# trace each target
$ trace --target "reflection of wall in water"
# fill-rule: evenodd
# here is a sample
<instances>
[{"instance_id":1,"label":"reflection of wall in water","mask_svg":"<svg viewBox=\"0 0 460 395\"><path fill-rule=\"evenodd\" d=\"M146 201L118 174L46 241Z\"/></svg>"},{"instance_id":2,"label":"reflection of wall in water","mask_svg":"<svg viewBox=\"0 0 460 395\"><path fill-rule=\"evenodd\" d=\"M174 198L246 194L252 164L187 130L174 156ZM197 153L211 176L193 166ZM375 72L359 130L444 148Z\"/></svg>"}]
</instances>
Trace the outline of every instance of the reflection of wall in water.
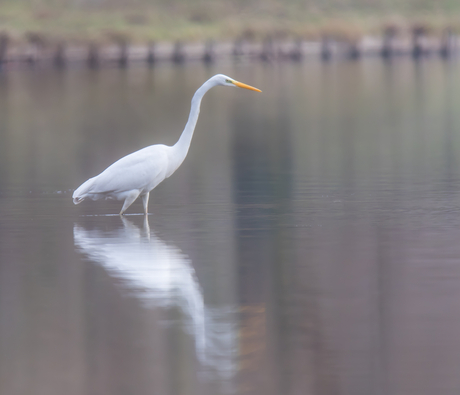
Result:
<instances>
[{"instance_id":1,"label":"reflection of wall in water","mask_svg":"<svg viewBox=\"0 0 460 395\"><path fill-rule=\"evenodd\" d=\"M266 309L264 304L255 304L253 305L245 305L240 307L239 351L239 393L243 394L250 393L258 393L262 388L267 393L264 387L266 384L264 376L259 373L265 370L266 362L268 358L267 349L267 344L268 340L266 334L267 327L266 314Z\"/></svg>"},{"instance_id":2,"label":"reflection of wall in water","mask_svg":"<svg viewBox=\"0 0 460 395\"><path fill-rule=\"evenodd\" d=\"M274 111L272 119L251 119L251 114L246 112L242 108L238 108L233 111L239 115L232 117L233 123L233 142L235 201L237 208L236 219L238 251L240 295L240 302L245 303L259 302L261 291L258 284L265 284L263 277L268 267L272 266L273 260L280 259L275 254L280 236L279 225L289 210L288 203L290 194L292 177L290 147L289 119L281 100L279 114Z\"/></svg>"},{"instance_id":3,"label":"reflection of wall in water","mask_svg":"<svg viewBox=\"0 0 460 395\"><path fill-rule=\"evenodd\" d=\"M278 358L277 327L280 323L277 308L279 304L271 298L279 298L282 285L280 276L287 246L282 224L289 212L289 200L291 188L290 122L282 102L278 102L270 119L252 119L250 114L243 108L234 109L235 115L232 119L234 186L236 210L235 237L237 245L238 279L240 310L239 367L239 390L241 394L276 393L278 386L277 382L280 373L274 362ZM271 306L267 312L267 305Z\"/></svg>"}]
</instances>

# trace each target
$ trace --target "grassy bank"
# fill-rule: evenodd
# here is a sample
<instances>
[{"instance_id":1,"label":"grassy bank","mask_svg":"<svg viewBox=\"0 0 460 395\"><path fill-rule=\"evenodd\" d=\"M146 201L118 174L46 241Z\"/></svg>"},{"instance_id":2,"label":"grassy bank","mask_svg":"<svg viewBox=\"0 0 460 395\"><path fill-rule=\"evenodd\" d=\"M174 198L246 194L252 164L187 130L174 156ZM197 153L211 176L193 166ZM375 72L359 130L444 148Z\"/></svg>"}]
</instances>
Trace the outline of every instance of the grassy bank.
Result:
<instances>
[{"instance_id":1,"label":"grassy bank","mask_svg":"<svg viewBox=\"0 0 460 395\"><path fill-rule=\"evenodd\" d=\"M225 0L221 1L203 0L179 1L153 0L114 1L92 0L8 0L0 3L0 31L7 33L13 42L21 43L38 36L50 43L64 40L70 42L108 42L119 36L132 42L144 42L152 40L178 40L191 41L207 39L230 39L240 37L251 39L260 39L267 36L313 38L326 34L352 39L365 34L380 34L385 26L396 26L399 31L408 33L415 24L422 25L433 34L439 34L447 27L460 33L460 0L429 1L425 0L313 0L309 1L287 0Z\"/></svg>"}]
</instances>

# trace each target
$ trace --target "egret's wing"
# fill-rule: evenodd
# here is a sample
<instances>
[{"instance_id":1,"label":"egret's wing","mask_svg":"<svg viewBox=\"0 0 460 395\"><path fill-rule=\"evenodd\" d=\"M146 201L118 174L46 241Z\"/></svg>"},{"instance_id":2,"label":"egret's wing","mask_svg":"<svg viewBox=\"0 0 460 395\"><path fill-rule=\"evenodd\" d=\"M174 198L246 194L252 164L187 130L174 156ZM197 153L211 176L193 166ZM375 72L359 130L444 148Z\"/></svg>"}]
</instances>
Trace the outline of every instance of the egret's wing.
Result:
<instances>
[{"instance_id":1,"label":"egret's wing","mask_svg":"<svg viewBox=\"0 0 460 395\"><path fill-rule=\"evenodd\" d=\"M167 146L155 145L137 151L122 158L110 166L100 174L89 181L93 180L90 184L86 193L90 193L94 194L101 193L120 192L151 187L153 187L164 179L164 175L168 160L168 156L166 150Z\"/></svg>"}]
</instances>

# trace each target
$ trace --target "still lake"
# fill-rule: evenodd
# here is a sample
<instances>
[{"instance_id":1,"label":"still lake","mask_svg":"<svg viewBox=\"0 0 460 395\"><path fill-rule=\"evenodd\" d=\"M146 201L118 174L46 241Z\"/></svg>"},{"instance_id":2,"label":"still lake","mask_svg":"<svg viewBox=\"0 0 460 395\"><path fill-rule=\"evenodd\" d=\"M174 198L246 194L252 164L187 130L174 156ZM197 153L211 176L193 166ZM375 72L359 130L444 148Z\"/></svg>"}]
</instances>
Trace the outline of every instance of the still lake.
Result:
<instances>
[{"instance_id":1,"label":"still lake","mask_svg":"<svg viewBox=\"0 0 460 395\"><path fill-rule=\"evenodd\" d=\"M339 61L326 64L308 60L298 64L220 63L207 68L199 64L171 67L55 71L44 69L12 70L0 74L0 394L5 395L217 395L221 394L312 395L458 395L460 388L460 63L455 61L397 59L387 63L374 58L357 62ZM71 198L72 190L122 156L153 143L175 144L186 122L192 93L207 79L218 72L262 89L263 93L217 87L206 94L188 157L178 171L151 193L148 218L141 215L143 205L138 200L120 219L121 202L86 202L74 207Z\"/></svg>"}]
</instances>

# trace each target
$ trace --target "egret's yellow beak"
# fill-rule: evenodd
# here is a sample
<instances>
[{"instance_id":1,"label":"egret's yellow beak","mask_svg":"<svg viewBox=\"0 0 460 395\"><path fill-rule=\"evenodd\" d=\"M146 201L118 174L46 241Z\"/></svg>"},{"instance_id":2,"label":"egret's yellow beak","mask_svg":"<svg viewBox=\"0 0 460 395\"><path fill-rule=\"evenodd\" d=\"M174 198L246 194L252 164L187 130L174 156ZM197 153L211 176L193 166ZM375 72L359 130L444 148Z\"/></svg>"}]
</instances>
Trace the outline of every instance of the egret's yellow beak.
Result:
<instances>
[{"instance_id":1,"label":"egret's yellow beak","mask_svg":"<svg viewBox=\"0 0 460 395\"><path fill-rule=\"evenodd\" d=\"M247 89L252 90L258 92L263 92L259 89L246 84L233 80L233 84L238 87Z\"/></svg>"}]
</instances>

